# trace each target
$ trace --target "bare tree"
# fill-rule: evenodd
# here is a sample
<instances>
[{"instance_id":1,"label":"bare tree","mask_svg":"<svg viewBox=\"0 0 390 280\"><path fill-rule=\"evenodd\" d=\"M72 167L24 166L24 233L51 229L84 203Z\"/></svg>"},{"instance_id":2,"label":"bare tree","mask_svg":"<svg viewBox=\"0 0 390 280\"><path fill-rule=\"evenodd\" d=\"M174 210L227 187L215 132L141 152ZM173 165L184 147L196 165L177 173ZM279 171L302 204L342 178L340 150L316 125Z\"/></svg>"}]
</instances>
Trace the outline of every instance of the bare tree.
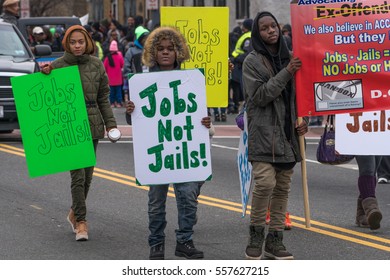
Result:
<instances>
[{"instance_id":1,"label":"bare tree","mask_svg":"<svg viewBox=\"0 0 390 280\"><path fill-rule=\"evenodd\" d=\"M74 4L75 0L60 0L62 1L54 0L30 0L30 13L31 17L44 16L72 16L74 12L73 9Z\"/></svg>"}]
</instances>

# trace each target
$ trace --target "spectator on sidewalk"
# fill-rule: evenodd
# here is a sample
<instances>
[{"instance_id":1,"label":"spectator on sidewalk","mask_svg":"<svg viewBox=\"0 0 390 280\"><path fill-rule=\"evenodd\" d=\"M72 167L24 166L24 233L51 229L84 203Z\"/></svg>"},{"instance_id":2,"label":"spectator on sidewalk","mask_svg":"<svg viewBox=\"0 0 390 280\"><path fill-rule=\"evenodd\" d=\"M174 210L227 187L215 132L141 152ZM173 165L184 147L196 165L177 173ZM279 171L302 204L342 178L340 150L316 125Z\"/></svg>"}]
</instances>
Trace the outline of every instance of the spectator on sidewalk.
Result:
<instances>
[{"instance_id":1,"label":"spectator on sidewalk","mask_svg":"<svg viewBox=\"0 0 390 280\"><path fill-rule=\"evenodd\" d=\"M378 167L377 174L378 180L378 184L389 184L390 182L390 156L382 156L382 159Z\"/></svg>"},{"instance_id":2,"label":"spectator on sidewalk","mask_svg":"<svg viewBox=\"0 0 390 280\"><path fill-rule=\"evenodd\" d=\"M114 39L110 45L109 52L103 62L106 71L109 79L110 91L110 97L109 95L110 103L112 108L116 107L121 108L123 99L122 92L123 79L122 72L124 65L124 59L121 53L119 52L117 43Z\"/></svg>"},{"instance_id":3,"label":"spectator on sidewalk","mask_svg":"<svg viewBox=\"0 0 390 280\"><path fill-rule=\"evenodd\" d=\"M231 86L233 94L233 109L230 111L234 114L238 114L240 108L240 104L242 104L244 100L242 89L242 65L244 60L249 53L252 49L251 44L251 32L253 23L253 19L244 19L242 26L242 34L238 40L236 44L235 48L230 57L230 61L234 64L234 68L232 72L231 79Z\"/></svg>"},{"instance_id":4,"label":"spectator on sidewalk","mask_svg":"<svg viewBox=\"0 0 390 280\"><path fill-rule=\"evenodd\" d=\"M18 20L20 16L19 15L19 11L20 9L19 4L20 0L5 0L3 3L3 12L0 17L1 18L5 21L4 22L10 23L16 25L17 27Z\"/></svg>"}]
</instances>

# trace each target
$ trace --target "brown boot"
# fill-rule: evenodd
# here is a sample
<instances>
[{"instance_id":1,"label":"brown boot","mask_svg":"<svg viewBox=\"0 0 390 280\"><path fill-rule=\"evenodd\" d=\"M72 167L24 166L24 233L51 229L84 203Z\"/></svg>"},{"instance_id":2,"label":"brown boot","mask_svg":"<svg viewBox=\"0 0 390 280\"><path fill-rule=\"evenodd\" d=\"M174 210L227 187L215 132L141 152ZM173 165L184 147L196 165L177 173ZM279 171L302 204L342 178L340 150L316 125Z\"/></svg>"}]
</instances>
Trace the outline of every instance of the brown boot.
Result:
<instances>
[{"instance_id":1,"label":"brown boot","mask_svg":"<svg viewBox=\"0 0 390 280\"><path fill-rule=\"evenodd\" d=\"M362 203L362 198L358 198L357 203L356 221L355 222L358 227L366 228L370 227L369 226L366 215L363 208Z\"/></svg>"},{"instance_id":2,"label":"brown boot","mask_svg":"<svg viewBox=\"0 0 390 280\"><path fill-rule=\"evenodd\" d=\"M371 230L375 230L380 228L380 222L382 218L382 214L379 209L377 199L373 197L369 197L362 200L362 206L366 215L369 226Z\"/></svg>"},{"instance_id":3,"label":"brown boot","mask_svg":"<svg viewBox=\"0 0 390 280\"><path fill-rule=\"evenodd\" d=\"M88 235L87 222L85 221L79 221L81 222L76 222L76 241L87 241L88 239Z\"/></svg>"},{"instance_id":4,"label":"brown boot","mask_svg":"<svg viewBox=\"0 0 390 280\"><path fill-rule=\"evenodd\" d=\"M72 230L75 234L76 230L75 232L76 224L76 220L73 209L71 208L67 217L67 220L70 224L72 228Z\"/></svg>"}]
</instances>

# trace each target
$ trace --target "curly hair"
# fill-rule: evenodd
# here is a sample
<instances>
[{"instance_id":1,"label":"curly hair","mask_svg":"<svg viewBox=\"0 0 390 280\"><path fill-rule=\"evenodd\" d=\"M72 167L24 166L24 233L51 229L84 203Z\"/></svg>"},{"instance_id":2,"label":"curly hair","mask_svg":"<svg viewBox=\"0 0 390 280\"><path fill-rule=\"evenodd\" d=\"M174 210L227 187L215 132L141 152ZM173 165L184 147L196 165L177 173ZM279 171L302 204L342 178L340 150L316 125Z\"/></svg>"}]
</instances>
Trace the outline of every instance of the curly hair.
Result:
<instances>
[{"instance_id":1,"label":"curly hair","mask_svg":"<svg viewBox=\"0 0 390 280\"><path fill-rule=\"evenodd\" d=\"M190 51L185 38L176 28L172 27L164 26L166 27L160 27L152 31L147 38L144 45L144 49L142 57L142 61L146 66L150 67L154 67L157 63L157 47L163 39L167 39L171 41L174 47L176 55L176 61L179 65L186 60L190 59Z\"/></svg>"}]
</instances>

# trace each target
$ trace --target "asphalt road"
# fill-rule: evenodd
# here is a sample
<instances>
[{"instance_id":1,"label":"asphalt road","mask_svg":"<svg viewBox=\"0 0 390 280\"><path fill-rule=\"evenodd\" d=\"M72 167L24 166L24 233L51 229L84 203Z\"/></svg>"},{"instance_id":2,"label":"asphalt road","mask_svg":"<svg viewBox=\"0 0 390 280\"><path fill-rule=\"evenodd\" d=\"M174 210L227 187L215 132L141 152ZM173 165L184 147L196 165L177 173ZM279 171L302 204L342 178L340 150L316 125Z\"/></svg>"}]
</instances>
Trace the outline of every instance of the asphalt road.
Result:
<instances>
[{"instance_id":1,"label":"asphalt road","mask_svg":"<svg viewBox=\"0 0 390 280\"><path fill-rule=\"evenodd\" d=\"M89 241L80 243L75 241L66 217L70 204L69 176L68 172L31 179L28 175L23 148L17 131L11 135L0 135L0 210L1 216L0 239L0 260L144 260L148 259L147 187L135 185L132 139L127 135L119 142L114 144L102 140L98 147L97 160L92 189L88 198ZM329 166L320 164L314 159L319 130L314 129L308 136L306 153L307 177L309 193L310 227L306 227L300 165L297 165L293 180L288 208L293 222L293 229L285 232L285 244L297 260L390 260L390 185L377 185L377 195L384 218L378 231L358 228L354 224L357 193L357 170L355 162L340 166ZM212 142L213 179L203 186L199 199L198 222L195 228L194 241L197 247L205 252L205 260L243 260L248 234L249 215L242 217L237 166L235 160L238 143L238 132L234 126L233 117L228 115L228 123L216 123L217 133ZM180 259L174 255L177 218L175 199L171 190L167 204L166 259L171 260ZM118 123L124 126L124 109L115 109ZM120 127L126 134L131 132L128 126Z\"/></svg>"}]
</instances>

